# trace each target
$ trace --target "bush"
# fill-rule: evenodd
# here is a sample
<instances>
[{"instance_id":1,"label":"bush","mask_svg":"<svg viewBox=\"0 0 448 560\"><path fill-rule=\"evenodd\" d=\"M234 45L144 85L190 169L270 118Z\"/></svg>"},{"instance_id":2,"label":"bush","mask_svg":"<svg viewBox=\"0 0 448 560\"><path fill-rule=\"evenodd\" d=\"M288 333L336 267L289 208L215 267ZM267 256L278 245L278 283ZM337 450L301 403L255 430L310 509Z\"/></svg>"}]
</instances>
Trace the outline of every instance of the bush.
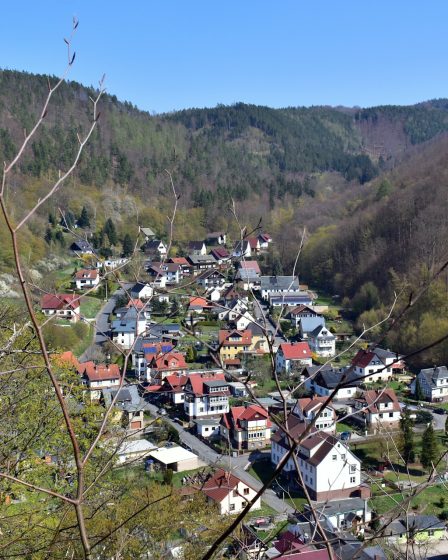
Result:
<instances>
[{"instance_id":1,"label":"bush","mask_svg":"<svg viewBox=\"0 0 448 560\"><path fill-rule=\"evenodd\" d=\"M173 475L173 470L171 469L166 469L163 473L163 484L171 486L172 485Z\"/></svg>"}]
</instances>

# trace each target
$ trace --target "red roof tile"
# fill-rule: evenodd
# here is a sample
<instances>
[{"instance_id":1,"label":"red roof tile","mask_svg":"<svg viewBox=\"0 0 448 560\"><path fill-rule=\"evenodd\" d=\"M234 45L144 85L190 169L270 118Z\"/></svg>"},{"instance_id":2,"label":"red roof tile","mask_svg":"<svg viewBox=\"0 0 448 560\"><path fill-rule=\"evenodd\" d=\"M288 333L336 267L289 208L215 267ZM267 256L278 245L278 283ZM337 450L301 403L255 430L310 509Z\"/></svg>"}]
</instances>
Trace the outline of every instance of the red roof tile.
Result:
<instances>
[{"instance_id":1,"label":"red roof tile","mask_svg":"<svg viewBox=\"0 0 448 560\"><path fill-rule=\"evenodd\" d=\"M246 346L252 344L252 334L250 330L241 331L235 330L219 330L219 342L220 346ZM237 338L237 340L229 340L233 337Z\"/></svg>"},{"instance_id":2,"label":"red roof tile","mask_svg":"<svg viewBox=\"0 0 448 560\"><path fill-rule=\"evenodd\" d=\"M92 361L80 363L80 367L78 370L79 373L86 376L90 382L95 381L100 381L113 380L120 379L121 376L119 366L116 364L104 365L106 364L96 364Z\"/></svg>"},{"instance_id":3,"label":"red roof tile","mask_svg":"<svg viewBox=\"0 0 448 560\"><path fill-rule=\"evenodd\" d=\"M224 469L218 469L211 478L206 481L202 489L205 494L214 501L220 502L229 495L228 494L236 488L238 484L242 482L241 480L231 473L223 470ZM247 483L242 483L247 487L252 488Z\"/></svg>"},{"instance_id":4,"label":"red roof tile","mask_svg":"<svg viewBox=\"0 0 448 560\"><path fill-rule=\"evenodd\" d=\"M41 309L51 309L55 310L70 309L77 310L80 306L80 299L78 295L72 294L45 294L41 300Z\"/></svg>"},{"instance_id":5,"label":"red roof tile","mask_svg":"<svg viewBox=\"0 0 448 560\"><path fill-rule=\"evenodd\" d=\"M75 273L75 279L89 279L94 280L98 278L98 271L95 269L81 269Z\"/></svg>"},{"instance_id":6,"label":"red roof tile","mask_svg":"<svg viewBox=\"0 0 448 560\"><path fill-rule=\"evenodd\" d=\"M284 343L279 346L284 355L285 359L292 359L290 360L299 359L307 359L312 357L311 350L307 342L297 342L293 343Z\"/></svg>"}]
</instances>

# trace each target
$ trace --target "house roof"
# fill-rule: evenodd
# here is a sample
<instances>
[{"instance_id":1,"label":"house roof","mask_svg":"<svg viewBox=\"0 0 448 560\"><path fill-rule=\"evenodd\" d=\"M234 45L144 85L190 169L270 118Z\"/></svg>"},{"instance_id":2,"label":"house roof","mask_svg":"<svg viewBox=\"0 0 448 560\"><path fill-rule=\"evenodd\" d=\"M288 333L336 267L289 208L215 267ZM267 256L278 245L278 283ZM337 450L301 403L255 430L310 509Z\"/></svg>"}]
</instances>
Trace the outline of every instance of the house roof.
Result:
<instances>
[{"instance_id":1,"label":"house roof","mask_svg":"<svg viewBox=\"0 0 448 560\"><path fill-rule=\"evenodd\" d=\"M148 268L148 273L156 274L162 276L167 272L175 273L181 270L180 264L168 262L163 263L159 262L155 262Z\"/></svg>"},{"instance_id":2,"label":"house roof","mask_svg":"<svg viewBox=\"0 0 448 560\"><path fill-rule=\"evenodd\" d=\"M258 248L259 248L259 239L256 237L248 237L247 240L251 249L254 250Z\"/></svg>"},{"instance_id":3,"label":"house roof","mask_svg":"<svg viewBox=\"0 0 448 560\"><path fill-rule=\"evenodd\" d=\"M331 434L326 433L322 431L318 431L305 438L300 444L300 448L304 448L310 452L317 448L317 449L310 457L299 452L299 456L305 459L307 463L315 466L319 465L338 444L345 449L347 449L336 437Z\"/></svg>"},{"instance_id":4,"label":"house roof","mask_svg":"<svg viewBox=\"0 0 448 560\"><path fill-rule=\"evenodd\" d=\"M309 334L309 336L313 338L319 337L320 339L329 340L333 340L336 338L335 337L326 327L322 325L317 325Z\"/></svg>"},{"instance_id":5,"label":"house roof","mask_svg":"<svg viewBox=\"0 0 448 560\"><path fill-rule=\"evenodd\" d=\"M204 271L196 277L198 278L196 279L206 279L210 277L211 276L221 276L221 278L225 279L225 275L216 269L209 269Z\"/></svg>"},{"instance_id":6,"label":"house roof","mask_svg":"<svg viewBox=\"0 0 448 560\"><path fill-rule=\"evenodd\" d=\"M385 350L380 348L374 348L376 349L359 350L355 356L352 361L352 365L357 367L364 368L368 366L372 361L376 361L385 365L387 360L395 360L399 358L398 354L394 353L389 350ZM398 362L393 366L397 368L402 367L402 363Z\"/></svg>"},{"instance_id":7,"label":"house roof","mask_svg":"<svg viewBox=\"0 0 448 560\"><path fill-rule=\"evenodd\" d=\"M252 334L250 330L239 331L237 330L219 330L219 346L246 346L251 344L252 340ZM231 338L236 338L236 340L231 340Z\"/></svg>"},{"instance_id":8,"label":"house roof","mask_svg":"<svg viewBox=\"0 0 448 560\"><path fill-rule=\"evenodd\" d=\"M294 360L312 358L311 350L307 342L297 342L293 343L284 343L280 344L279 350L281 350L285 359Z\"/></svg>"},{"instance_id":9,"label":"house roof","mask_svg":"<svg viewBox=\"0 0 448 560\"><path fill-rule=\"evenodd\" d=\"M209 264L215 264L216 260L213 255L207 254L209 255L188 255L187 259L192 265Z\"/></svg>"},{"instance_id":10,"label":"house roof","mask_svg":"<svg viewBox=\"0 0 448 560\"><path fill-rule=\"evenodd\" d=\"M223 414L222 419L222 423L229 429L233 429L237 431L240 431L244 429L241 421L257 421L266 420L266 427L271 427L272 423L269 418L268 412L265 409L258 405L250 404L252 405L231 407L228 413Z\"/></svg>"},{"instance_id":11,"label":"house roof","mask_svg":"<svg viewBox=\"0 0 448 560\"><path fill-rule=\"evenodd\" d=\"M254 490L251 486L242 481L233 474L222 469L218 469L204 484L202 490L209 498L216 502L220 502L241 483L250 488Z\"/></svg>"},{"instance_id":12,"label":"house roof","mask_svg":"<svg viewBox=\"0 0 448 560\"><path fill-rule=\"evenodd\" d=\"M341 368L337 369L328 365L324 368L321 366L307 366L302 373L306 376L312 378L314 384L329 389L333 389L337 387L356 387L362 382L352 368Z\"/></svg>"},{"instance_id":13,"label":"house roof","mask_svg":"<svg viewBox=\"0 0 448 560\"><path fill-rule=\"evenodd\" d=\"M265 242L268 242L272 240L272 237L267 233L262 233L257 237L261 240Z\"/></svg>"},{"instance_id":14,"label":"house roof","mask_svg":"<svg viewBox=\"0 0 448 560\"><path fill-rule=\"evenodd\" d=\"M150 364L152 368L159 370L182 369L189 369L185 361L185 358L183 354L175 352L170 352L158 356L153 357Z\"/></svg>"},{"instance_id":15,"label":"house roof","mask_svg":"<svg viewBox=\"0 0 448 560\"><path fill-rule=\"evenodd\" d=\"M163 243L160 239L155 239L151 240L148 240L145 245L145 249L154 250L158 249L160 244L163 244L161 245L165 246Z\"/></svg>"},{"instance_id":16,"label":"house roof","mask_svg":"<svg viewBox=\"0 0 448 560\"><path fill-rule=\"evenodd\" d=\"M298 399L296 404L299 409L306 415L315 410L319 410L322 406L328 399L327 397L320 397L315 395L310 398L306 397ZM333 410L332 406L329 403L325 408Z\"/></svg>"},{"instance_id":17,"label":"house roof","mask_svg":"<svg viewBox=\"0 0 448 560\"><path fill-rule=\"evenodd\" d=\"M301 421L298 417L290 413L287 419L287 426L289 434L295 439L301 436L308 426L305 422ZM284 432L280 429L270 438L277 443L281 442L284 447L286 447L286 436ZM316 428L313 427L309 433L313 433L317 431ZM275 405L279 406L280 404L277 400Z\"/></svg>"},{"instance_id":18,"label":"house roof","mask_svg":"<svg viewBox=\"0 0 448 560\"><path fill-rule=\"evenodd\" d=\"M140 227L140 231L146 236L154 236L156 235L154 231L151 228L147 227Z\"/></svg>"},{"instance_id":19,"label":"house roof","mask_svg":"<svg viewBox=\"0 0 448 560\"><path fill-rule=\"evenodd\" d=\"M301 304L290 311L290 314L295 316L296 315L300 315L305 312L310 313L314 316L322 316L322 314L317 312L310 307L304 304Z\"/></svg>"},{"instance_id":20,"label":"house roof","mask_svg":"<svg viewBox=\"0 0 448 560\"><path fill-rule=\"evenodd\" d=\"M214 258L218 260L225 259L230 257L230 252L229 254L228 250L223 247L216 247L211 250L210 253Z\"/></svg>"},{"instance_id":21,"label":"house roof","mask_svg":"<svg viewBox=\"0 0 448 560\"><path fill-rule=\"evenodd\" d=\"M262 290L280 290L299 289L299 282L297 276L261 276L260 278Z\"/></svg>"},{"instance_id":22,"label":"house roof","mask_svg":"<svg viewBox=\"0 0 448 560\"><path fill-rule=\"evenodd\" d=\"M44 309L60 310L61 309L70 309L75 310L80 307L80 299L78 295L72 294L44 294L41 300L41 308Z\"/></svg>"},{"instance_id":23,"label":"house roof","mask_svg":"<svg viewBox=\"0 0 448 560\"><path fill-rule=\"evenodd\" d=\"M98 278L99 274L97 270L95 269L81 269L75 273L75 278L76 280L85 279L89 279L94 280Z\"/></svg>"},{"instance_id":24,"label":"house roof","mask_svg":"<svg viewBox=\"0 0 448 560\"><path fill-rule=\"evenodd\" d=\"M308 293L302 292L296 293L287 292L277 295L270 295L270 303L273 305L278 303L287 306L294 306L300 303L308 303L312 301L311 297Z\"/></svg>"},{"instance_id":25,"label":"house roof","mask_svg":"<svg viewBox=\"0 0 448 560\"><path fill-rule=\"evenodd\" d=\"M206 239L217 239L217 238L225 236L227 234L223 231L214 231L216 232L211 232L206 235Z\"/></svg>"},{"instance_id":26,"label":"house roof","mask_svg":"<svg viewBox=\"0 0 448 560\"><path fill-rule=\"evenodd\" d=\"M126 308L128 308L132 307L138 310L145 308L145 304L139 299L130 299L126 305Z\"/></svg>"},{"instance_id":27,"label":"house roof","mask_svg":"<svg viewBox=\"0 0 448 560\"><path fill-rule=\"evenodd\" d=\"M212 373L214 374L206 373L193 373L188 375L188 379L185 385L190 385L192 393L196 395L204 395L204 382L207 381L214 381L212 380L220 381L225 383L225 377L224 373Z\"/></svg>"},{"instance_id":28,"label":"house roof","mask_svg":"<svg viewBox=\"0 0 448 560\"><path fill-rule=\"evenodd\" d=\"M191 250L202 250L205 245L206 244L202 241L189 241L188 244L188 248Z\"/></svg>"},{"instance_id":29,"label":"house roof","mask_svg":"<svg viewBox=\"0 0 448 560\"><path fill-rule=\"evenodd\" d=\"M96 364L92 361L80 363L80 367L78 370L79 374L87 377L90 382L97 381L103 381L120 379L120 367L116 364Z\"/></svg>"},{"instance_id":30,"label":"house roof","mask_svg":"<svg viewBox=\"0 0 448 560\"><path fill-rule=\"evenodd\" d=\"M446 366L436 366L432 368L422 369L418 375L423 375L426 379L429 385L437 386L437 380L448 379L448 370Z\"/></svg>"},{"instance_id":31,"label":"house roof","mask_svg":"<svg viewBox=\"0 0 448 560\"><path fill-rule=\"evenodd\" d=\"M184 257L173 257L167 261L175 264L186 266L189 266L188 260Z\"/></svg>"},{"instance_id":32,"label":"house roof","mask_svg":"<svg viewBox=\"0 0 448 560\"><path fill-rule=\"evenodd\" d=\"M71 251L88 252L92 252L93 254L93 249L91 245L91 244L84 240L76 240L78 241L74 241L70 247Z\"/></svg>"},{"instance_id":33,"label":"house roof","mask_svg":"<svg viewBox=\"0 0 448 560\"><path fill-rule=\"evenodd\" d=\"M357 398L356 401L361 404L363 408L365 407L372 414L377 414L385 410L388 412L400 412L401 408L397 397L394 390L387 387L386 389L370 390L365 391L362 396ZM380 411L379 404L392 403L392 408L382 409Z\"/></svg>"},{"instance_id":34,"label":"house roof","mask_svg":"<svg viewBox=\"0 0 448 560\"><path fill-rule=\"evenodd\" d=\"M189 301L189 307L192 308L190 307L204 308L211 307L212 304L205 298L197 296L190 296Z\"/></svg>"},{"instance_id":35,"label":"house roof","mask_svg":"<svg viewBox=\"0 0 448 560\"><path fill-rule=\"evenodd\" d=\"M61 354L57 355L54 356L54 359L58 364L71 366L78 370L80 366L80 362L79 361L73 353L72 351L66 351Z\"/></svg>"}]
</instances>

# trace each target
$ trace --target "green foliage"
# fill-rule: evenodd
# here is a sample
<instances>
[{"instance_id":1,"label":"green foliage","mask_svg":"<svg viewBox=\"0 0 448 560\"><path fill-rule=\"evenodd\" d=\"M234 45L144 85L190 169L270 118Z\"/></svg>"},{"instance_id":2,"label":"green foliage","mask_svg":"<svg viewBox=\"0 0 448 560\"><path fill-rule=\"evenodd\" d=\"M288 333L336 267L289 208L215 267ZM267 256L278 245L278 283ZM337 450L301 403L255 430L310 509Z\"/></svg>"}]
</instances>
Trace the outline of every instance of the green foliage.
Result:
<instances>
[{"instance_id":1,"label":"green foliage","mask_svg":"<svg viewBox=\"0 0 448 560\"><path fill-rule=\"evenodd\" d=\"M134 250L134 242L133 242L131 237L129 234L125 234L125 235L123 239L123 257L128 257L132 255Z\"/></svg>"},{"instance_id":2,"label":"green foliage","mask_svg":"<svg viewBox=\"0 0 448 560\"><path fill-rule=\"evenodd\" d=\"M90 227L90 221L89 214L87 209L84 205L83 207L77 221L78 226L82 228Z\"/></svg>"},{"instance_id":3,"label":"green foliage","mask_svg":"<svg viewBox=\"0 0 448 560\"><path fill-rule=\"evenodd\" d=\"M413 463L415 459L414 443L413 434L413 422L410 416L410 413L407 407L402 411L400 422L400 426L402 434L402 445L401 451L405 464Z\"/></svg>"},{"instance_id":4,"label":"green foliage","mask_svg":"<svg viewBox=\"0 0 448 560\"><path fill-rule=\"evenodd\" d=\"M117 232L114 223L110 217L106 221L102 231L103 235L106 235L109 241L110 245L117 245L118 243L118 239Z\"/></svg>"},{"instance_id":5,"label":"green foliage","mask_svg":"<svg viewBox=\"0 0 448 560\"><path fill-rule=\"evenodd\" d=\"M170 486L172 486L173 478L173 474L174 474L172 469L165 469L163 473L163 484Z\"/></svg>"},{"instance_id":6,"label":"green foliage","mask_svg":"<svg viewBox=\"0 0 448 560\"><path fill-rule=\"evenodd\" d=\"M432 423L430 423L423 434L422 439L422 446L421 455L420 459L423 467L427 469L432 469L433 466L438 457L438 446L436 437Z\"/></svg>"},{"instance_id":7,"label":"green foliage","mask_svg":"<svg viewBox=\"0 0 448 560\"><path fill-rule=\"evenodd\" d=\"M421 401L424 400L424 395L421 387L420 382L418 378L416 378L415 385L415 397L417 401Z\"/></svg>"},{"instance_id":8,"label":"green foliage","mask_svg":"<svg viewBox=\"0 0 448 560\"><path fill-rule=\"evenodd\" d=\"M390 195L392 191L392 186L390 182L386 179L383 179L379 185L376 194L376 200L381 200L381 199Z\"/></svg>"}]
</instances>

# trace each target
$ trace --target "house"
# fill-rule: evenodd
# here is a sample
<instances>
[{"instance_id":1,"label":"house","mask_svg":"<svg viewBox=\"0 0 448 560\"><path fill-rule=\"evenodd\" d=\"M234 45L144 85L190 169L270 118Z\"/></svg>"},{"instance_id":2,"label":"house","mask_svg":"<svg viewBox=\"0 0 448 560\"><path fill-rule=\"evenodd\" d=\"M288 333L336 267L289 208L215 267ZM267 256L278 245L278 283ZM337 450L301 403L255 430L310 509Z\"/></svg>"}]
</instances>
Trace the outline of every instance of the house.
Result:
<instances>
[{"instance_id":1,"label":"house","mask_svg":"<svg viewBox=\"0 0 448 560\"><path fill-rule=\"evenodd\" d=\"M221 299L221 295L222 291L224 288L224 286L210 286L212 287L208 288L206 294L205 294L207 299L211 302L217 302Z\"/></svg>"},{"instance_id":2,"label":"house","mask_svg":"<svg viewBox=\"0 0 448 560\"><path fill-rule=\"evenodd\" d=\"M260 242L258 237L250 236L251 237L247 237L247 242L249 243L251 250L251 252L256 254L260 252Z\"/></svg>"},{"instance_id":3,"label":"house","mask_svg":"<svg viewBox=\"0 0 448 560\"><path fill-rule=\"evenodd\" d=\"M96 364L92 361L84 362L79 364L78 372L82 379L83 384L90 390L90 398L93 400L99 400L101 396L101 390L112 387L117 387L120 383L121 379L121 375L119 367L117 364Z\"/></svg>"},{"instance_id":4,"label":"house","mask_svg":"<svg viewBox=\"0 0 448 560\"><path fill-rule=\"evenodd\" d=\"M364 497L368 492L368 487L361 487L361 462L350 450L347 446L333 435L322 431L313 431L302 440L296 451L297 462L300 469L304 484L312 500L321 501L328 501L357 496ZM290 448L289 441L284 432L279 429L272 438L271 461L276 467ZM296 467L294 459L290 457L283 470L286 475L295 477Z\"/></svg>"},{"instance_id":5,"label":"house","mask_svg":"<svg viewBox=\"0 0 448 560\"><path fill-rule=\"evenodd\" d=\"M281 295L287 292L292 293L296 293L300 292L300 288L298 278L295 276L260 276L260 284L261 296L264 301L269 301L270 296Z\"/></svg>"},{"instance_id":6,"label":"house","mask_svg":"<svg viewBox=\"0 0 448 560\"><path fill-rule=\"evenodd\" d=\"M386 525L383 535L390 541L402 544L411 543L424 543L430 541L436 541L446 539L447 535L445 523L439 520L436 516L415 514L410 513L405 516L394 519L390 524Z\"/></svg>"},{"instance_id":7,"label":"house","mask_svg":"<svg viewBox=\"0 0 448 560\"><path fill-rule=\"evenodd\" d=\"M128 385L119 390L112 388L106 388L101 391L106 409L108 409L115 398L115 409L119 411L121 416L120 420L125 428L131 431L142 430L145 426L144 414L149 408L146 402L139 396L137 385Z\"/></svg>"},{"instance_id":8,"label":"house","mask_svg":"<svg viewBox=\"0 0 448 560\"><path fill-rule=\"evenodd\" d=\"M307 340L309 345L312 352L321 357L331 357L335 355L336 351L336 338L325 326L319 325L313 331L309 332Z\"/></svg>"},{"instance_id":9,"label":"house","mask_svg":"<svg viewBox=\"0 0 448 560\"><path fill-rule=\"evenodd\" d=\"M165 262L176 264L180 266L181 272L181 279L191 276L193 273L193 268L192 266L185 257L173 257L169 259Z\"/></svg>"},{"instance_id":10,"label":"house","mask_svg":"<svg viewBox=\"0 0 448 560\"><path fill-rule=\"evenodd\" d=\"M301 539L289 530L281 534L270 543L270 547L261 558L266 560L270 559L281 560L330 560L330 557L326 549L317 549L307 544Z\"/></svg>"},{"instance_id":11,"label":"house","mask_svg":"<svg viewBox=\"0 0 448 560\"><path fill-rule=\"evenodd\" d=\"M206 298L198 296L189 296L189 303L188 312L193 313L202 314L206 310L211 310L212 305Z\"/></svg>"},{"instance_id":12,"label":"house","mask_svg":"<svg viewBox=\"0 0 448 560\"><path fill-rule=\"evenodd\" d=\"M215 310L217 311L219 320L224 321L231 322L245 314L248 310L248 303L245 301L237 298L227 303L223 303L219 302L215 305Z\"/></svg>"},{"instance_id":13,"label":"house","mask_svg":"<svg viewBox=\"0 0 448 560\"><path fill-rule=\"evenodd\" d=\"M91 244L84 240L78 240L74 242L70 245L70 249L73 253L78 254L94 254L94 250Z\"/></svg>"},{"instance_id":14,"label":"house","mask_svg":"<svg viewBox=\"0 0 448 560\"><path fill-rule=\"evenodd\" d=\"M252 343L252 336L251 331L247 330L242 331L232 330L220 330L218 336L220 358L223 361L236 358L241 352L246 352L250 351Z\"/></svg>"},{"instance_id":15,"label":"house","mask_svg":"<svg viewBox=\"0 0 448 560\"><path fill-rule=\"evenodd\" d=\"M334 408L329 404L321 411L323 405L326 401L326 397L320 397L314 396L311 398L299 398L294 407L291 414L307 425L314 421L314 429L321 430L330 433L335 433L336 429L336 413Z\"/></svg>"},{"instance_id":16,"label":"house","mask_svg":"<svg viewBox=\"0 0 448 560\"><path fill-rule=\"evenodd\" d=\"M193 274L196 275L200 274L202 271L207 270L212 268L216 268L217 262L213 255L188 255L187 259L191 266L193 270Z\"/></svg>"},{"instance_id":17,"label":"house","mask_svg":"<svg viewBox=\"0 0 448 560\"><path fill-rule=\"evenodd\" d=\"M223 247L218 247L211 249L210 254L210 255L214 257L218 264L221 265L227 263L231 258L229 251Z\"/></svg>"},{"instance_id":18,"label":"house","mask_svg":"<svg viewBox=\"0 0 448 560\"><path fill-rule=\"evenodd\" d=\"M379 381L388 381L392 376L394 369L400 370L404 365L402 361L397 354L380 348L374 348L376 349L359 350L351 362L355 372L362 378L364 383L369 383Z\"/></svg>"},{"instance_id":19,"label":"house","mask_svg":"<svg viewBox=\"0 0 448 560\"><path fill-rule=\"evenodd\" d=\"M81 269L75 273L74 278L76 289L80 290L93 288L99 285L100 279L98 270L94 269Z\"/></svg>"},{"instance_id":20,"label":"house","mask_svg":"<svg viewBox=\"0 0 448 560\"><path fill-rule=\"evenodd\" d=\"M122 257L124 258L106 259L102 260L98 260L95 265L96 268L99 269L114 270L124 266L131 259L127 258Z\"/></svg>"},{"instance_id":21,"label":"house","mask_svg":"<svg viewBox=\"0 0 448 560\"><path fill-rule=\"evenodd\" d=\"M154 231L151 228L147 227L139 227L139 230L142 234L146 242L152 240L156 235Z\"/></svg>"},{"instance_id":22,"label":"house","mask_svg":"<svg viewBox=\"0 0 448 560\"><path fill-rule=\"evenodd\" d=\"M153 295L153 287L149 283L141 282L136 282L129 290L131 298L145 300L150 299Z\"/></svg>"},{"instance_id":23,"label":"house","mask_svg":"<svg viewBox=\"0 0 448 560\"><path fill-rule=\"evenodd\" d=\"M311 350L307 342L294 342L290 343L281 343L275 357L276 363L276 371L280 373L284 373L291 375L293 371L304 366L312 366L312 359Z\"/></svg>"},{"instance_id":24,"label":"house","mask_svg":"<svg viewBox=\"0 0 448 560\"><path fill-rule=\"evenodd\" d=\"M226 278L224 274L219 271L215 269L210 269L204 271L197 276L196 281L199 286L204 289L208 289L210 287L221 287L226 283Z\"/></svg>"},{"instance_id":25,"label":"house","mask_svg":"<svg viewBox=\"0 0 448 560\"><path fill-rule=\"evenodd\" d=\"M233 249L232 254L233 258L250 258L252 255L252 251L250 242L246 239L241 241L241 240L236 242Z\"/></svg>"},{"instance_id":26,"label":"house","mask_svg":"<svg viewBox=\"0 0 448 560\"><path fill-rule=\"evenodd\" d=\"M176 372L176 373L166 375L164 378L159 390L159 392L169 399L174 405L183 404L185 399L185 385L188 379L187 375L180 373Z\"/></svg>"},{"instance_id":27,"label":"house","mask_svg":"<svg viewBox=\"0 0 448 560\"><path fill-rule=\"evenodd\" d=\"M159 239L153 239L147 241L143 246L143 250L145 254L158 258L164 258L167 254L167 247L164 242Z\"/></svg>"},{"instance_id":28,"label":"house","mask_svg":"<svg viewBox=\"0 0 448 560\"><path fill-rule=\"evenodd\" d=\"M205 239L205 243L208 245L225 245L227 240L227 235L225 232L221 231L216 231L218 232L212 232L207 234Z\"/></svg>"},{"instance_id":29,"label":"house","mask_svg":"<svg viewBox=\"0 0 448 560\"><path fill-rule=\"evenodd\" d=\"M268 413L265 409L258 405L252 404L247 405L231 407L229 412L222 415L220 433L222 438L226 440L230 440L235 448L239 450L244 449L249 450L266 447L270 442L272 422L270 421Z\"/></svg>"},{"instance_id":30,"label":"house","mask_svg":"<svg viewBox=\"0 0 448 560\"><path fill-rule=\"evenodd\" d=\"M353 529L359 524L359 531L356 532L363 534L365 526L372 520L372 513L367 500L360 497L349 498L320 503L313 504L314 511L318 514L319 518L328 523L334 531ZM305 504L304 508L304 512L307 517L313 516L309 504Z\"/></svg>"},{"instance_id":31,"label":"house","mask_svg":"<svg viewBox=\"0 0 448 560\"><path fill-rule=\"evenodd\" d=\"M178 284L180 282L182 275L182 270L180 265L178 264L167 262L153 262L151 266L148 269L148 273L152 280L154 284L159 287L164 287L168 285Z\"/></svg>"},{"instance_id":32,"label":"house","mask_svg":"<svg viewBox=\"0 0 448 560\"><path fill-rule=\"evenodd\" d=\"M222 469L218 469L205 483L202 488L202 492L207 496L208 500L217 504L220 515L231 514L236 514L241 512L250 500L251 501L255 496L257 491L242 481L233 474ZM251 510L261 509L261 500L259 497L251 508Z\"/></svg>"},{"instance_id":33,"label":"house","mask_svg":"<svg viewBox=\"0 0 448 560\"><path fill-rule=\"evenodd\" d=\"M258 235L258 239L259 249L263 251L267 250L269 247L270 243L272 243L272 237L267 233L262 233Z\"/></svg>"},{"instance_id":34,"label":"house","mask_svg":"<svg viewBox=\"0 0 448 560\"><path fill-rule=\"evenodd\" d=\"M203 241L190 241L187 246L187 250L190 255L199 255L203 256L207 254L207 250L206 245Z\"/></svg>"},{"instance_id":35,"label":"house","mask_svg":"<svg viewBox=\"0 0 448 560\"><path fill-rule=\"evenodd\" d=\"M72 294L65 294L61 293L59 294L45 294L41 299L41 309L45 316L53 316L75 322L79 320L80 316L80 305L79 296Z\"/></svg>"},{"instance_id":36,"label":"house","mask_svg":"<svg viewBox=\"0 0 448 560\"><path fill-rule=\"evenodd\" d=\"M220 430L220 422L218 418L214 417L195 419L194 423L196 427L196 431L197 435L205 439L214 438L219 438Z\"/></svg>"},{"instance_id":37,"label":"house","mask_svg":"<svg viewBox=\"0 0 448 560\"><path fill-rule=\"evenodd\" d=\"M265 353L269 352L269 343L266 332L261 326L254 322L252 316L246 313L244 317L246 320L248 316L252 320L246 326L246 330L250 330L252 337L252 343L250 349L250 351L258 353Z\"/></svg>"},{"instance_id":38,"label":"house","mask_svg":"<svg viewBox=\"0 0 448 560\"><path fill-rule=\"evenodd\" d=\"M235 280L241 283L244 290L247 291L250 289L259 289L260 285L260 277L261 273L257 261L250 260L252 261L243 260L238 263L239 265L235 278Z\"/></svg>"},{"instance_id":39,"label":"house","mask_svg":"<svg viewBox=\"0 0 448 560\"><path fill-rule=\"evenodd\" d=\"M414 389L414 394L416 394L417 382L419 385L422 393L425 399L431 402L439 402L448 400L448 370L446 366L436 366L432 368L422 369L417 376L415 382L413 383Z\"/></svg>"},{"instance_id":40,"label":"house","mask_svg":"<svg viewBox=\"0 0 448 560\"><path fill-rule=\"evenodd\" d=\"M137 440L125 440L119 447L116 454L118 459L119 464L129 463L131 462L135 464L138 460L141 460L149 456L149 453L157 449L157 446L151 442L145 439L139 439Z\"/></svg>"},{"instance_id":41,"label":"house","mask_svg":"<svg viewBox=\"0 0 448 560\"><path fill-rule=\"evenodd\" d=\"M229 399L230 393L229 388L223 373L213 373L206 372L202 373L193 373L189 375L184 390L185 394L184 407L185 414L191 419L209 416L220 416L229 411Z\"/></svg>"},{"instance_id":42,"label":"house","mask_svg":"<svg viewBox=\"0 0 448 560\"><path fill-rule=\"evenodd\" d=\"M188 366L185 360L185 356L178 352L169 352L167 353L163 353L152 357L149 362L147 368L147 381L153 381L157 380L159 382L164 380L169 375L175 374L179 375L188 372Z\"/></svg>"},{"instance_id":43,"label":"house","mask_svg":"<svg viewBox=\"0 0 448 560\"><path fill-rule=\"evenodd\" d=\"M295 307L289 312L288 317L291 321L292 326L298 329L301 337L305 338L307 334L316 328L317 326L326 324L323 316L307 305L302 304L296 307Z\"/></svg>"},{"instance_id":44,"label":"house","mask_svg":"<svg viewBox=\"0 0 448 560\"><path fill-rule=\"evenodd\" d=\"M330 365L324 366L306 366L302 372L306 389L313 392L318 396L327 397L338 387L337 391L333 398L334 400L343 399L351 399L356 395L359 386L361 382L358 377L351 368L334 368Z\"/></svg>"},{"instance_id":45,"label":"house","mask_svg":"<svg viewBox=\"0 0 448 560\"><path fill-rule=\"evenodd\" d=\"M231 381L233 382L228 382L228 383L232 396L236 398L241 398L248 397L249 395L248 389L244 383L237 381Z\"/></svg>"},{"instance_id":46,"label":"house","mask_svg":"<svg viewBox=\"0 0 448 560\"><path fill-rule=\"evenodd\" d=\"M144 313L139 311L135 307L130 307L124 316L119 319L113 320L111 324L111 336L114 343L125 349L130 349L134 343L136 337L144 333L147 325Z\"/></svg>"},{"instance_id":47,"label":"house","mask_svg":"<svg viewBox=\"0 0 448 560\"><path fill-rule=\"evenodd\" d=\"M166 354L172 351L174 347L172 343L159 341L157 342L152 339L138 337L133 347L131 356L132 364L136 377L140 380L149 378L148 370L148 366L154 356Z\"/></svg>"},{"instance_id":48,"label":"house","mask_svg":"<svg viewBox=\"0 0 448 560\"><path fill-rule=\"evenodd\" d=\"M311 294L309 292L299 291L296 292L292 291L286 291L280 294L276 293L269 294L268 299L269 305L273 307L294 307L300 305L311 305L313 301Z\"/></svg>"},{"instance_id":49,"label":"house","mask_svg":"<svg viewBox=\"0 0 448 560\"><path fill-rule=\"evenodd\" d=\"M387 388L386 389L368 390L354 400L354 404L353 408L355 413L352 418L367 427L373 428L376 432L384 428L392 428L397 426L401 418L401 409L400 404L394 390Z\"/></svg>"}]
</instances>

